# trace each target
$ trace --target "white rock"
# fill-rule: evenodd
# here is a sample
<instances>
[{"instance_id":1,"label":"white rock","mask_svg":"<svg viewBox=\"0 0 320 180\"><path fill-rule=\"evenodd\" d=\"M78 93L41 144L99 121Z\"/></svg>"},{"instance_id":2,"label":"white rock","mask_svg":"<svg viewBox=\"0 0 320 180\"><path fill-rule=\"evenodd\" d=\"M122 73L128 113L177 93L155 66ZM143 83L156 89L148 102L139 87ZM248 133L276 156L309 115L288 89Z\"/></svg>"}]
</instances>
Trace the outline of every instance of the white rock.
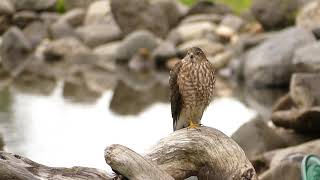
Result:
<instances>
[{"instance_id":1,"label":"white rock","mask_svg":"<svg viewBox=\"0 0 320 180\"><path fill-rule=\"evenodd\" d=\"M94 53L99 54L97 55L110 56L115 56L115 54L117 50L117 49L121 43L121 41L114 41L116 42L112 42L105 44L99 46L94 49Z\"/></svg>"},{"instance_id":2,"label":"white rock","mask_svg":"<svg viewBox=\"0 0 320 180\"><path fill-rule=\"evenodd\" d=\"M230 39L235 35L235 31L231 28L223 25L220 25L216 30L216 32L215 33L221 37L225 38Z\"/></svg>"},{"instance_id":3,"label":"white rock","mask_svg":"<svg viewBox=\"0 0 320 180\"><path fill-rule=\"evenodd\" d=\"M100 22L103 21L106 16L111 15L111 11L110 2L109 0L98 0L100 1L96 1L91 4L88 9L87 14L85 18L85 24L95 24Z\"/></svg>"},{"instance_id":4,"label":"white rock","mask_svg":"<svg viewBox=\"0 0 320 180\"><path fill-rule=\"evenodd\" d=\"M232 53L230 51L226 51L221 53L220 53L215 56L211 58L212 57L208 57L209 61L213 64L216 69L220 69L226 67L231 59L232 57Z\"/></svg>"},{"instance_id":5,"label":"white rock","mask_svg":"<svg viewBox=\"0 0 320 180\"><path fill-rule=\"evenodd\" d=\"M320 27L320 2L318 1L313 1L304 6L298 15L296 19L296 25L300 27L303 27L307 29L312 29L318 27Z\"/></svg>"},{"instance_id":6,"label":"white rock","mask_svg":"<svg viewBox=\"0 0 320 180\"><path fill-rule=\"evenodd\" d=\"M1 0L0 3L0 14L10 14L10 15L14 13L15 9L13 5L10 1L11 0Z\"/></svg>"},{"instance_id":7,"label":"white rock","mask_svg":"<svg viewBox=\"0 0 320 180\"><path fill-rule=\"evenodd\" d=\"M213 23L207 22L197 22L193 23L183 24L177 28L177 32L181 35L182 41L187 41L204 37L206 33L214 33L216 28L216 27Z\"/></svg>"}]
</instances>

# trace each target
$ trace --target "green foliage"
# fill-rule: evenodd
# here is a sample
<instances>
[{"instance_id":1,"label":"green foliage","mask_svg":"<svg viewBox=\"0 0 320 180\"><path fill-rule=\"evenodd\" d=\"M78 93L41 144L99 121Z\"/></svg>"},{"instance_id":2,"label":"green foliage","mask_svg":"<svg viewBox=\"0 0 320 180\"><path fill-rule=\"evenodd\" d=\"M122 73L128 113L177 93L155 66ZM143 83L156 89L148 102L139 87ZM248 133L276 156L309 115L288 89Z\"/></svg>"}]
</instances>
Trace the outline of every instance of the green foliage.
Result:
<instances>
[{"instance_id":1,"label":"green foliage","mask_svg":"<svg viewBox=\"0 0 320 180\"><path fill-rule=\"evenodd\" d=\"M216 0L216 2L219 2L227 5L237 12L238 13L240 13L250 8L252 1L253 0Z\"/></svg>"},{"instance_id":2,"label":"green foliage","mask_svg":"<svg viewBox=\"0 0 320 180\"><path fill-rule=\"evenodd\" d=\"M66 10L65 5L65 1L63 0L57 0L56 5L55 9L56 7L56 12L61 13L61 14L65 12Z\"/></svg>"},{"instance_id":3,"label":"green foliage","mask_svg":"<svg viewBox=\"0 0 320 180\"><path fill-rule=\"evenodd\" d=\"M195 3L196 2L198 1L196 0L180 0L181 2L187 5L191 5Z\"/></svg>"},{"instance_id":4,"label":"green foliage","mask_svg":"<svg viewBox=\"0 0 320 180\"><path fill-rule=\"evenodd\" d=\"M240 13L246 10L251 6L252 0L208 0L211 1L221 3L226 5L232 8L235 12ZM197 2L199 0L179 0L183 3L187 5L191 5Z\"/></svg>"}]
</instances>

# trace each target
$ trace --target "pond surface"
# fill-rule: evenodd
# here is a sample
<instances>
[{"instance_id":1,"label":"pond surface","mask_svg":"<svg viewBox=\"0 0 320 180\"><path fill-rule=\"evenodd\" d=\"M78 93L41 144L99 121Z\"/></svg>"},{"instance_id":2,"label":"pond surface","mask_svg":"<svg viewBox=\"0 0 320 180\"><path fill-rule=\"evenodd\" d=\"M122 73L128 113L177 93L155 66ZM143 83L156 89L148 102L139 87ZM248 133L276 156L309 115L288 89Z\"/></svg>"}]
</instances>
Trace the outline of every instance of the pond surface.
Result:
<instances>
[{"instance_id":1,"label":"pond surface","mask_svg":"<svg viewBox=\"0 0 320 180\"><path fill-rule=\"evenodd\" d=\"M0 91L0 132L3 136L6 151L13 152L27 157L39 163L57 167L86 166L109 170L104 160L103 152L106 146L113 144L122 144L140 153L144 152L159 140L172 132L172 122L167 90L167 86L160 85L142 92L136 88L131 89L123 83L117 83L116 87L99 94L87 98L79 92L87 92L81 88L75 92L67 92L66 87L61 81L52 86L52 91L48 91L48 84L41 81L45 88L45 93L40 93L40 87L30 87L30 83L25 83L24 86L7 87ZM258 113L271 110L268 104L272 104L274 98L262 97L263 93L243 90L243 88L236 87L227 95L219 95L208 108L204 114L202 121L203 125L214 127L230 136L244 123L250 120ZM251 97L258 93L257 98ZM260 102L259 98L266 102ZM29 92L33 88L34 92Z\"/></svg>"}]
</instances>

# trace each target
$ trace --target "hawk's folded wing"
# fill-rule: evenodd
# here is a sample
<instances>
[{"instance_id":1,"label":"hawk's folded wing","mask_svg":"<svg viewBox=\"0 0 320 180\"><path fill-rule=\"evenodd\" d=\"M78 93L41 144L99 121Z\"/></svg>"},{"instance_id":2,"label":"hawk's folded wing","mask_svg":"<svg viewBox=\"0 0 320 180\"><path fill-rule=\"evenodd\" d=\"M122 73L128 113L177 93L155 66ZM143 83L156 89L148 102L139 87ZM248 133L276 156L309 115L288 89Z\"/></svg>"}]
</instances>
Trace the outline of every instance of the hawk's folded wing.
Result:
<instances>
[{"instance_id":1,"label":"hawk's folded wing","mask_svg":"<svg viewBox=\"0 0 320 180\"><path fill-rule=\"evenodd\" d=\"M176 130L176 125L180 115L180 113L182 106L182 98L180 93L179 88L177 81L178 77L182 64L181 60L180 62L178 62L170 72L170 77L169 81L170 89L170 94L171 110L173 121L173 129Z\"/></svg>"}]
</instances>

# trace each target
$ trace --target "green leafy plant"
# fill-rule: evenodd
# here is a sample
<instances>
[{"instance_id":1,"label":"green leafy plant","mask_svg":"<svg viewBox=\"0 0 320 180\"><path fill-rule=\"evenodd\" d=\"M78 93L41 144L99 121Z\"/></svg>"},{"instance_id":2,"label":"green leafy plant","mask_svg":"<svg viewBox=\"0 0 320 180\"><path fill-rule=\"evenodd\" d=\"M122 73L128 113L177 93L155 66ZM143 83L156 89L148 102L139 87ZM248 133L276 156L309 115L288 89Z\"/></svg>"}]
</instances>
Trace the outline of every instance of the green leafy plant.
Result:
<instances>
[{"instance_id":1,"label":"green leafy plant","mask_svg":"<svg viewBox=\"0 0 320 180\"><path fill-rule=\"evenodd\" d=\"M65 5L65 1L63 0L57 0L56 5L55 9L56 7L56 12L60 13L64 13L66 10Z\"/></svg>"},{"instance_id":2,"label":"green leafy plant","mask_svg":"<svg viewBox=\"0 0 320 180\"><path fill-rule=\"evenodd\" d=\"M246 10L251 6L252 0L207 0L209 1L221 3L226 5L232 8L235 12L240 13ZM191 5L197 2L199 0L179 0L183 3L187 5Z\"/></svg>"}]
</instances>

